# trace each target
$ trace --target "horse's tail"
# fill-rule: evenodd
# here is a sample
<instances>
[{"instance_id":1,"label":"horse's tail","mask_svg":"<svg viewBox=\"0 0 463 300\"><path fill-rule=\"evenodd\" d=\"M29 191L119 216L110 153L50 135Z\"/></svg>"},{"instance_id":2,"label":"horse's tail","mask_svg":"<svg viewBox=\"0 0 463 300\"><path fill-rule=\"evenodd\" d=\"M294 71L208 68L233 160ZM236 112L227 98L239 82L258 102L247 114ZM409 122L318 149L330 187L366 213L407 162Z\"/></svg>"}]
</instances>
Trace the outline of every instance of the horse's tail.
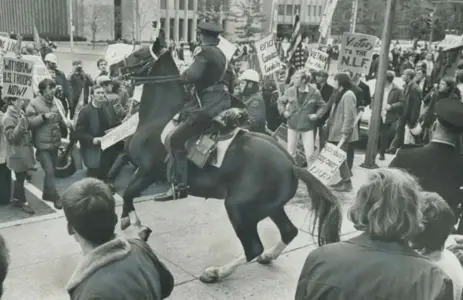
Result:
<instances>
[{"instance_id":1,"label":"horse's tail","mask_svg":"<svg viewBox=\"0 0 463 300\"><path fill-rule=\"evenodd\" d=\"M305 169L293 165L293 171L296 177L301 180L306 184L308 193L311 201L310 203L314 213L314 219L311 230L313 235L318 222L318 232L317 237L319 246L340 241L340 234L342 219L342 215L341 206L338 200L332 192L321 182L318 179Z\"/></svg>"}]
</instances>

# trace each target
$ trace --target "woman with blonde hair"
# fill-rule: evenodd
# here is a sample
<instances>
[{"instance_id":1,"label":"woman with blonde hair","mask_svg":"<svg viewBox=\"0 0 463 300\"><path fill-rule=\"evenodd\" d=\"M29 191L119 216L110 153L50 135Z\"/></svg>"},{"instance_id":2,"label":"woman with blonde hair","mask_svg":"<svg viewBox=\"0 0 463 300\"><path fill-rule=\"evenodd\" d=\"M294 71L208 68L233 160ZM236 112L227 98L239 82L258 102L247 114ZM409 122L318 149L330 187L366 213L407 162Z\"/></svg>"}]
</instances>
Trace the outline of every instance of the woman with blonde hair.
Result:
<instances>
[{"instance_id":1,"label":"woman with blonde hair","mask_svg":"<svg viewBox=\"0 0 463 300\"><path fill-rule=\"evenodd\" d=\"M348 213L355 227L364 233L349 240L323 246L311 252L307 258L299 279L295 299L302 300L386 299L403 300L453 300L453 285L449 277L428 259L415 251L409 246L409 242L422 231L422 222L420 186L412 176L398 169L379 169L371 173L368 182L358 190L355 202Z\"/></svg>"},{"instance_id":2,"label":"woman with blonde hair","mask_svg":"<svg viewBox=\"0 0 463 300\"><path fill-rule=\"evenodd\" d=\"M318 89L310 84L311 78L311 73L301 70L294 73L291 78L291 82L284 94L277 102L279 111L287 121L288 130L287 133L287 146L288 151L293 158L296 158L296 152L299 139L302 139L307 165L315 149L315 137L314 130L317 125L317 121L322 117L325 110L326 103L324 102Z\"/></svg>"}]
</instances>

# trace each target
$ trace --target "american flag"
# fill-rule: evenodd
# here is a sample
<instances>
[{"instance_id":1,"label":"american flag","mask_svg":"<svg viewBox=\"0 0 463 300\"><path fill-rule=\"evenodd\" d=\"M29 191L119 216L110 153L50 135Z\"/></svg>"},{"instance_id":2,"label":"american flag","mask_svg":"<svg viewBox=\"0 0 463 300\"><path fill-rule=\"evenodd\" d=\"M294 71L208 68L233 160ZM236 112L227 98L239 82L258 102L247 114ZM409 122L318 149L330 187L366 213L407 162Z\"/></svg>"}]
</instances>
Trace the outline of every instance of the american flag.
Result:
<instances>
[{"instance_id":1,"label":"american flag","mask_svg":"<svg viewBox=\"0 0 463 300\"><path fill-rule=\"evenodd\" d=\"M295 19L292 36L291 37L291 42L290 46L288 50L289 55L288 56L289 65L287 71L286 82L288 83L292 75L295 71L303 68L305 64L306 57L301 45L302 39L300 19L299 15L297 12Z\"/></svg>"}]
</instances>

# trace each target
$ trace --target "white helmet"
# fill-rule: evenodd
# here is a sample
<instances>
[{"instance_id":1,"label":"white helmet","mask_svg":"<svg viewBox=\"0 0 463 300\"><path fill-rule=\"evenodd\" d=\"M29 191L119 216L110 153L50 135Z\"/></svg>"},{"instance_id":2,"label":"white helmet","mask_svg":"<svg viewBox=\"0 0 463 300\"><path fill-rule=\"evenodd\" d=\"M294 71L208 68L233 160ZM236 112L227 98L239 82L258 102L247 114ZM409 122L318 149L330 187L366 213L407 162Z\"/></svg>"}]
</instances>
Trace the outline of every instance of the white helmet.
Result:
<instances>
[{"instance_id":1,"label":"white helmet","mask_svg":"<svg viewBox=\"0 0 463 300\"><path fill-rule=\"evenodd\" d=\"M56 55L53 53L49 53L45 56L44 61L47 62L58 64L58 60Z\"/></svg>"},{"instance_id":2,"label":"white helmet","mask_svg":"<svg viewBox=\"0 0 463 300\"><path fill-rule=\"evenodd\" d=\"M239 78L240 82L241 81L245 80L258 83L260 82L260 77L257 71L256 71L252 69L246 69Z\"/></svg>"}]
</instances>

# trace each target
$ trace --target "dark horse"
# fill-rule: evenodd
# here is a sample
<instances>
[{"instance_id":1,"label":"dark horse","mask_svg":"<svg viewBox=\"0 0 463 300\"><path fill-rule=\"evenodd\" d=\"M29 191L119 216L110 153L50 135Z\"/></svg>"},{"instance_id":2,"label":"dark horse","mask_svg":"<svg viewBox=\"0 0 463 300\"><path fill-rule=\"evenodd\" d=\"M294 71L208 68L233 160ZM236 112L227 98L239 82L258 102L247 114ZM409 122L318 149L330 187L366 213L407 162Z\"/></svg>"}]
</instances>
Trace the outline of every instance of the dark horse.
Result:
<instances>
[{"instance_id":1,"label":"dark horse","mask_svg":"<svg viewBox=\"0 0 463 300\"><path fill-rule=\"evenodd\" d=\"M234 139L220 168L206 166L201 169L190 163L188 170L188 178L189 194L200 197L223 199L229 219L244 249L244 254L224 266L207 268L200 277L201 281L211 283L227 277L241 265L256 259L263 264L267 264L276 259L290 242L298 235L298 230L290 220L284 209L285 204L295 195L299 180L305 182L310 198L310 204L315 216L312 231L317 227L318 244L321 245L338 241L342 216L339 202L326 186L304 169L297 167L284 148L270 136L248 132L243 132ZM155 181L156 173L164 169L166 150L160 139L161 132L165 126L182 108L188 97L184 87L179 80L179 71L171 54L162 47L162 40L158 37L155 43L149 47L140 49L126 58L123 73L138 77L131 78L145 82L140 104L138 128L126 148L131 160L139 168L132 177L123 195L124 202L121 222L122 230L131 225L137 226L139 230L143 228L134 208L134 198ZM281 241L272 248L265 251L259 236L257 226L259 222L268 217L275 223L281 235Z\"/></svg>"}]
</instances>

